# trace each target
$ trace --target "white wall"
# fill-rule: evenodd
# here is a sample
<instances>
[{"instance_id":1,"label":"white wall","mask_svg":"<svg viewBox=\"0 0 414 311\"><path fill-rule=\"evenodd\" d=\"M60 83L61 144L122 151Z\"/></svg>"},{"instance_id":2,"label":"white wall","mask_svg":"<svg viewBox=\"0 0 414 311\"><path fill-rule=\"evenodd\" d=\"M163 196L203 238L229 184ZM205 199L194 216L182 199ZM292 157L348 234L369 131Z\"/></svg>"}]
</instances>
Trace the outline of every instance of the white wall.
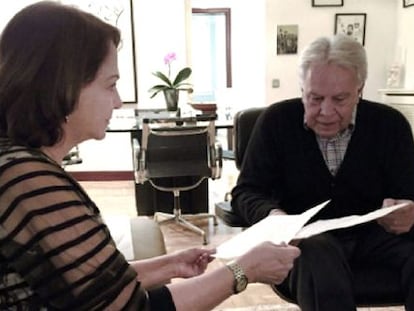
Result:
<instances>
[{"instance_id":1,"label":"white wall","mask_svg":"<svg viewBox=\"0 0 414 311\"><path fill-rule=\"evenodd\" d=\"M154 85L159 83L159 79L153 76L151 73L158 70L166 73L167 66L164 63L164 56L170 52L175 52L177 56L177 60L172 63L172 71L185 67L187 58L186 51L185 8L185 0L133 0L134 12L135 34L137 68L138 92L138 108L160 108L165 106L162 94L157 95L154 99L150 99L148 89Z\"/></svg>"},{"instance_id":2,"label":"white wall","mask_svg":"<svg viewBox=\"0 0 414 311\"><path fill-rule=\"evenodd\" d=\"M395 47L396 51L401 57L405 66L405 71L404 88L414 90L414 42L413 38L414 20L414 6L403 8L399 4L398 9L397 38Z\"/></svg>"},{"instance_id":3,"label":"white wall","mask_svg":"<svg viewBox=\"0 0 414 311\"><path fill-rule=\"evenodd\" d=\"M299 37L298 48L299 52L311 41L320 36L331 36L334 32L335 13L367 13L367 19L365 31L365 46L367 51L369 66L369 73L364 92L364 97L373 100L380 100L380 96L377 90L385 87L387 69L394 59L394 48L396 43L397 17L397 6L402 4L400 0L344 0L344 7L311 7L311 1L297 0L267 0L266 18L267 22L266 59L267 64L266 79L266 104L292 97L301 96L297 76L297 69L298 55L276 55L276 33L277 25L294 24L299 25ZM280 88L271 88L271 81L274 77L280 79Z\"/></svg>"},{"instance_id":4,"label":"white wall","mask_svg":"<svg viewBox=\"0 0 414 311\"><path fill-rule=\"evenodd\" d=\"M68 166L65 168L69 171L129 171L133 170L132 151L129 133L107 133L104 140L91 140L81 143L79 146L80 157L82 158L82 163Z\"/></svg>"}]
</instances>

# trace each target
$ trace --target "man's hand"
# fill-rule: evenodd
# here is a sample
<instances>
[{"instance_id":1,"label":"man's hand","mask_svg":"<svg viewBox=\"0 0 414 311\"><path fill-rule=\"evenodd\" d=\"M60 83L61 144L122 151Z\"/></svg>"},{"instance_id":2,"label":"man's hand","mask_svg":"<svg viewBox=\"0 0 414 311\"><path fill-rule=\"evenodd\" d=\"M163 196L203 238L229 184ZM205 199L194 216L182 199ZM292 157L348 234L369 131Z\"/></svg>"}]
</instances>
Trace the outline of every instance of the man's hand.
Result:
<instances>
[{"instance_id":1,"label":"man's hand","mask_svg":"<svg viewBox=\"0 0 414 311\"><path fill-rule=\"evenodd\" d=\"M237 260L242 266L247 276L250 283L258 282L268 284L280 284L287 276L289 272L293 267L295 258L299 256L300 252L299 248L285 244L277 245L268 241L266 242L262 242L240 257Z\"/></svg>"},{"instance_id":2,"label":"man's hand","mask_svg":"<svg viewBox=\"0 0 414 311\"><path fill-rule=\"evenodd\" d=\"M412 227L414 223L414 202L409 200L401 200L388 198L383 200L383 207L386 207L406 202L410 203L408 206L404 207L378 219L377 221L386 231L394 234L398 234L407 233Z\"/></svg>"}]
</instances>

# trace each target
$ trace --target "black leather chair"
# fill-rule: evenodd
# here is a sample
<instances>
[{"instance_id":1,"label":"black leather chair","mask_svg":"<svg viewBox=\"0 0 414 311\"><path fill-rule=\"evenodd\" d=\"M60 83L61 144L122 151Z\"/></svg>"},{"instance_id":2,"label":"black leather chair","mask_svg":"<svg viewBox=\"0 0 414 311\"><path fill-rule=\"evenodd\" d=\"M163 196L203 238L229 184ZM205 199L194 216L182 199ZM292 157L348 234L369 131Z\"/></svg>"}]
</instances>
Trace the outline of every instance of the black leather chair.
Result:
<instances>
[{"instance_id":1,"label":"black leather chair","mask_svg":"<svg viewBox=\"0 0 414 311\"><path fill-rule=\"evenodd\" d=\"M382 267L362 266L355 270L354 279L356 301L359 307L375 307L398 306L402 305L404 301L400 284L398 273L388 268ZM236 168L240 169L243 158L249 139L257 118L266 107L255 108L251 108L237 112L234 117L234 122L233 139L235 148L234 152ZM233 227L246 227L247 223L231 209L230 198L227 194L226 201L215 203L215 214L226 224ZM272 288L281 298L292 303L296 303L289 291L288 288L284 288L272 286Z\"/></svg>"},{"instance_id":2,"label":"black leather chair","mask_svg":"<svg viewBox=\"0 0 414 311\"><path fill-rule=\"evenodd\" d=\"M233 151L235 164L237 169L240 169L245 150L249 141L251 132L258 117L264 109L264 107L254 107L239 111L234 115L233 134L233 143L234 149ZM230 203L230 196L228 192L225 197L225 200L221 202L215 203L215 214L228 225L234 227L244 227L248 226L245 221L232 211Z\"/></svg>"},{"instance_id":3,"label":"black leather chair","mask_svg":"<svg viewBox=\"0 0 414 311\"><path fill-rule=\"evenodd\" d=\"M160 223L167 221L173 221L202 236L204 245L208 243L206 232L188 221L205 218L212 218L217 226L216 215L207 213L183 214L181 210L180 192L192 190L200 185L205 180L209 178L215 179L221 177L222 159L221 147L215 140L215 116L199 116L186 118L162 118L144 119L143 123L141 143L135 142L135 173L137 183L143 183L147 181L155 188L161 191L170 192L174 197L174 208L172 213L157 212L153 215L155 220L161 218Z\"/></svg>"}]
</instances>

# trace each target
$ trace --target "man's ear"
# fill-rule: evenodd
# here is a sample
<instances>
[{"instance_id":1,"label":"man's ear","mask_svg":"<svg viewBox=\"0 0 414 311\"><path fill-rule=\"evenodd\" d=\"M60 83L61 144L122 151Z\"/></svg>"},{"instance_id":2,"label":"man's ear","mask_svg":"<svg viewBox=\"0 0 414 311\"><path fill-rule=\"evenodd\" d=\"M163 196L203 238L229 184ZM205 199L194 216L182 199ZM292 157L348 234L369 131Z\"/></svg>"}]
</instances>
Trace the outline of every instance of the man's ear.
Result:
<instances>
[{"instance_id":1,"label":"man's ear","mask_svg":"<svg viewBox=\"0 0 414 311\"><path fill-rule=\"evenodd\" d=\"M358 90L358 93L359 97L363 98L362 97L363 93L363 89L365 84L363 83Z\"/></svg>"}]
</instances>

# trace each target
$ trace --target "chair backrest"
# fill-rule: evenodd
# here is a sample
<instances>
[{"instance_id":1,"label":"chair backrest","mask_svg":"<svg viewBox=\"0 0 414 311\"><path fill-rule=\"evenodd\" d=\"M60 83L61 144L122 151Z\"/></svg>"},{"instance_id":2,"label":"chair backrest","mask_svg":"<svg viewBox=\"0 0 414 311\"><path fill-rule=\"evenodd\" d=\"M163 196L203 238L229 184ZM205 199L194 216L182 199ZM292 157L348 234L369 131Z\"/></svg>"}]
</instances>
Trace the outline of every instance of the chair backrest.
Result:
<instances>
[{"instance_id":1,"label":"chair backrest","mask_svg":"<svg viewBox=\"0 0 414 311\"><path fill-rule=\"evenodd\" d=\"M197 186L206 178L219 178L221 171L221 155L217 150L217 144L215 140L215 117L210 119L193 117L194 118L164 118L144 119L143 122L141 143L139 155L139 172L141 182L146 180L150 181L152 185L160 190L169 191L175 188L180 188L180 190L188 190Z\"/></svg>"},{"instance_id":2,"label":"chair backrest","mask_svg":"<svg viewBox=\"0 0 414 311\"><path fill-rule=\"evenodd\" d=\"M235 163L237 168L240 169L243 160L244 154L246 149L252 132L257 119L262 112L267 108L265 107L255 107L239 111L235 114L234 119L234 126L233 131L234 139L234 147Z\"/></svg>"},{"instance_id":3,"label":"chair backrest","mask_svg":"<svg viewBox=\"0 0 414 311\"><path fill-rule=\"evenodd\" d=\"M162 132L154 131L149 132L147 148L146 149L146 162L147 176L151 178L189 176L211 176L208 163L208 155L209 139L207 129L197 130L186 130L178 128L180 130L172 129L164 130Z\"/></svg>"}]
</instances>

